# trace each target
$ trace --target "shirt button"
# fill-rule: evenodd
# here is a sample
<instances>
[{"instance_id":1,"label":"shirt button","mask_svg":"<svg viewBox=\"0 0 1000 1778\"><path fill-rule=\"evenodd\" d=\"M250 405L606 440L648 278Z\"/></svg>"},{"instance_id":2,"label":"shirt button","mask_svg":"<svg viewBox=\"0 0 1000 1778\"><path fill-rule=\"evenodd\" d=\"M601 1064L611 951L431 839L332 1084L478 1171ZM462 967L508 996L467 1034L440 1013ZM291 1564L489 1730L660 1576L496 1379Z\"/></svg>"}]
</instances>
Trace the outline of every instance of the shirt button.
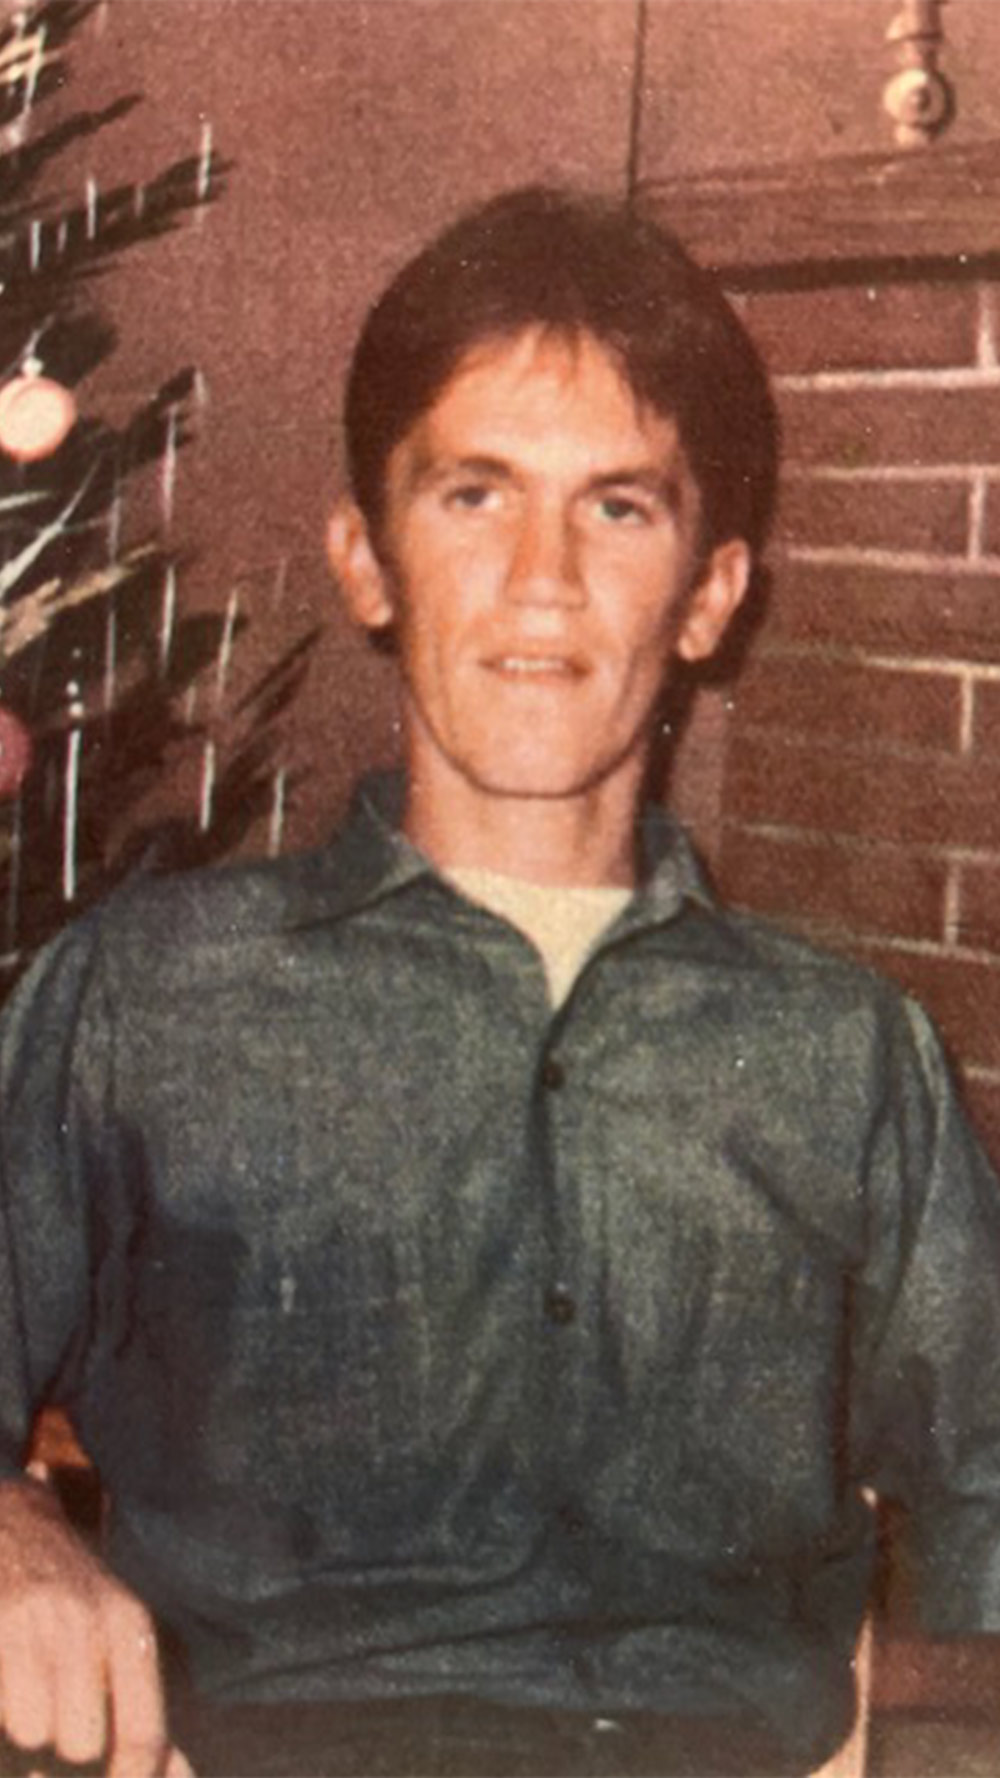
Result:
<instances>
[{"instance_id":1,"label":"shirt button","mask_svg":"<svg viewBox=\"0 0 1000 1778\"><path fill-rule=\"evenodd\" d=\"M577 1307L574 1299L564 1285L554 1285L547 1290L544 1301L545 1313L550 1320L558 1325L567 1325L575 1319Z\"/></svg>"},{"instance_id":2,"label":"shirt button","mask_svg":"<svg viewBox=\"0 0 1000 1778\"><path fill-rule=\"evenodd\" d=\"M559 1090L564 1084L566 1076L564 1067L557 1057L551 1055L546 1057L541 1070L541 1078L542 1084L546 1090L553 1091Z\"/></svg>"},{"instance_id":3,"label":"shirt button","mask_svg":"<svg viewBox=\"0 0 1000 1778\"><path fill-rule=\"evenodd\" d=\"M563 1531L571 1538L579 1537L586 1530L586 1518L579 1505L571 1500L562 1503L557 1507L556 1514L557 1519Z\"/></svg>"}]
</instances>

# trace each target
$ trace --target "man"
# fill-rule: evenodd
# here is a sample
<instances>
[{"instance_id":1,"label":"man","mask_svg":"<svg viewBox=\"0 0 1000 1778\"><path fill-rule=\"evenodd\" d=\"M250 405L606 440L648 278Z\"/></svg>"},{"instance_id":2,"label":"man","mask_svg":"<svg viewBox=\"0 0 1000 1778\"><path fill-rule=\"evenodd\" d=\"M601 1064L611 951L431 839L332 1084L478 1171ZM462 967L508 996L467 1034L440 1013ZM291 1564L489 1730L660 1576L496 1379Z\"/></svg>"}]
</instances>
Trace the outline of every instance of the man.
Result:
<instances>
[{"instance_id":1,"label":"man","mask_svg":"<svg viewBox=\"0 0 1000 1778\"><path fill-rule=\"evenodd\" d=\"M334 845L306 858L136 884L60 940L28 976L7 1012L2 1043L4 1274L0 1404L8 1477L0 1496L0 1709L14 1743L109 1761L112 1774L247 1773L806 1773L833 1752L852 1719L851 1655L872 1571L872 1488L908 1502L922 1558L929 1623L954 1635L1000 1624L1000 1204L922 1015L877 978L717 906L675 825L642 796L671 668L712 656L746 593L774 493L775 425L765 379L741 324L673 240L614 205L532 190L503 197L463 220L402 271L367 321L347 391L351 488L330 523L331 559L355 618L396 646L405 692L405 780L367 788ZM68 1403L110 1496L105 1568L74 1540L44 1488L19 1474L32 1413L52 1395Z\"/></svg>"}]
</instances>

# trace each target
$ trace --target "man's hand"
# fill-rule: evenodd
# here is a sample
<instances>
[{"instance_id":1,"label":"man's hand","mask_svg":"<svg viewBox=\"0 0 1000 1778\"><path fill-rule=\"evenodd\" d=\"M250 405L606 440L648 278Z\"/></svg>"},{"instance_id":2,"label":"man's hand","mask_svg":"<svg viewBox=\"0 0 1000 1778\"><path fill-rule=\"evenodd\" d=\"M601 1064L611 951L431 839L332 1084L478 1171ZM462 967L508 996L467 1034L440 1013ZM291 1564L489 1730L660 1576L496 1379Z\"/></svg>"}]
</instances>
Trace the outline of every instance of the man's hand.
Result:
<instances>
[{"instance_id":1,"label":"man's hand","mask_svg":"<svg viewBox=\"0 0 1000 1778\"><path fill-rule=\"evenodd\" d=\"M0 1729L21 1749L51 1748L69 1762L92 1762L107 1756L107 1778L188 1778L190 1767L169 1741L155 1632L149 1614L134 1596L117 1583L66 1522L54 1494L42 1483L27 1479L0 1484Z\"/></svg>"}]
</instances>

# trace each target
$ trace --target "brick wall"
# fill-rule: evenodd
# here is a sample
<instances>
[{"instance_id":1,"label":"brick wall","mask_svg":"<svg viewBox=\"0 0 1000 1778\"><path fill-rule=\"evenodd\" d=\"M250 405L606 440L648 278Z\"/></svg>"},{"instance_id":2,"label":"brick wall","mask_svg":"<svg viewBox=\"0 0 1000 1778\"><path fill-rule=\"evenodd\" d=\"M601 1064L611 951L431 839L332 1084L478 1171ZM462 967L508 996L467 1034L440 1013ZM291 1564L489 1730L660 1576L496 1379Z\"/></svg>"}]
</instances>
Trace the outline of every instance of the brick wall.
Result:
<instances>
[{"instance_id":1,"label":"brick wall","mask_svg":"<svg viewBox=\"0 0 1000 1778\"><path fill-rule=\"evenodd\" d=\"M922 999L938 1020L966 1084L971 1108L996 1157L1000 1157L1000 292L989 282L966 281L958 265L954 281L886 283L745 296L744 310L776 376L785 433L787 462L767 609L731 699L718 869L724 890L739 902L798 923L892 974Z\"/></svg>"}]
</instances>

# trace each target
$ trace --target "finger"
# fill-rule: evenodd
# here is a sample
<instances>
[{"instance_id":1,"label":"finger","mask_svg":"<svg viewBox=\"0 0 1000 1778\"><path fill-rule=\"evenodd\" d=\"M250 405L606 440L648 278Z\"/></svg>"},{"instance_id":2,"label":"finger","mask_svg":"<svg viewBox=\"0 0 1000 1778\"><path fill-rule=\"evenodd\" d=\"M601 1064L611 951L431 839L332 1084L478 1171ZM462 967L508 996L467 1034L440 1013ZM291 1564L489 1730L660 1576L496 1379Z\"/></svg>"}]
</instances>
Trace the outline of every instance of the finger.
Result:
<instances>
[{"instance_id":1,"label":"finger","mask_svg":"<svg viewBox=\"0 0 1000 1778\"><path fill-rule=\"evenodd\" d=\"M71 1638L68 1626L59 1651L53 1717L53 1740L56 1751L70 1762L81 1763L97 1760L105 1749L107 1720L106 1703L106 1669L99 1640L88 1622Z\"/></svg>"},{"instance_id":2,"label":"finger","mask_svg":"<svg viewBox=\"0 0 1000 1778\"><path fill-rule=\"evenodd\" d=\"M2 1659L0 1663L0 1722L6 1735L16 1746L27 1749L41 1748L51 1741L53 1727L55 1679L43 1647L30 1633L26 1625L21 1632L13 1624L3 1640Z\"/></svg>"},{"instance_id":3,"label":"finger","mask_svg":"<svg viewBox=\"0 0 1000 1778\"><path fill-rule=\"evenodd\" d=\"M183 1752L175 1746L171 1746L165 1763L163 1767L163 1778L197 1778L194 1770Z\"/></svg>"},{"instance_id":4,"label":"finger","mask_svg":"<svg viewBox=\"0 0 1000 1778\"><path fill-rule=\"evenodd\" d=\"M169 1745L156 1639L149 1617L130 1599L120 1599L110 1608L108 1626L108 1686L111 1723L111 1756L106 1778L158 1778L166 1759Z\"/></svg>"}]
</instances>

